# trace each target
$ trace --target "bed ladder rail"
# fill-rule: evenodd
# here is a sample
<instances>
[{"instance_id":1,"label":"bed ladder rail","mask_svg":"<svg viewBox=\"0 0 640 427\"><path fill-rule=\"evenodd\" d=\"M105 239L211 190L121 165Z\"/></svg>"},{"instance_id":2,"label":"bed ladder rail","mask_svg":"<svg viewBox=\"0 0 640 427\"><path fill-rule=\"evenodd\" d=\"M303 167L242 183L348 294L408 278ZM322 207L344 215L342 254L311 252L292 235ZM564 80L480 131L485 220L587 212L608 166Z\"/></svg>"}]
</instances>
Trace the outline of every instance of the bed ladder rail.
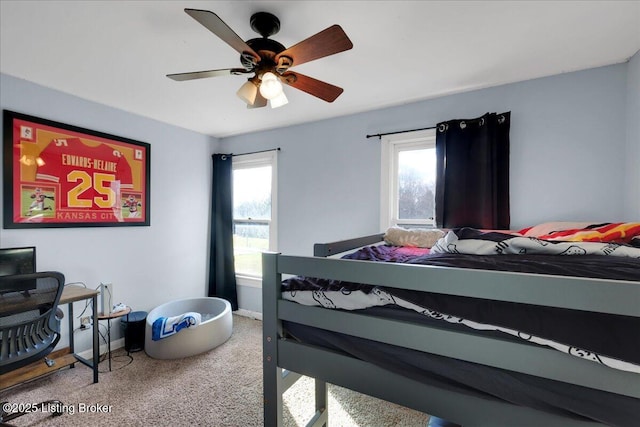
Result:
<instances>
[{"instance_id":1,"label":"bed ladder rail","mask_svg":"<svg viewBox=\"0 0 640 427\"><path fill-rule=\"evenodd\" d=\"M274 427L283 425L283 394L288 389L302 376L298 373L278 367L278 342L282 336L282 327L277 315L278 300L281 296L280 283L282 279L281 274L277 273L277 254L265 253L263 257L263 369L264 423L265 427ZM315 378L315 413L307 424L307 427L328 426L328 395L326 382Z\"/></svg>"},{"instance_id":2,"label":"bed ladder rail","mask_svg":"<svg viewBox=\"0 0 640 427\"><path fill-rule=\"evenodd\" d=\"M315 412L306 425L306 427L326 427L328 424L328 413L327 408L328 394L326 382L318 379L314 379L315 387ZM282 413L282 407L283 403L282 398L283 394L301 378L301 374L288 370L280 368L276 368L280 373L277 379L278 396L275 402L271 402L272 408L274 403L278 406L275 409L276 418L274 426L279 426L283 424ZM271 424L267 422L267 394L265 394L265 426L270 426Z\"/></svg>"},{"instance_id":3,"label":"bed ladder rail","mask_svg":"<svg viewBox=\"0 0 640 427\"><path fill-rule=\"evenodd\" d=\"M324 427L328 426L328 396L327 383L319 379L314 379L315 387L315 407L316 411L314 415L308 423L306 427Z\"/></svg>"},{"instance_id":4,"label":"bed ladder rail","mask_svg":"<svg viewBox=\"0 0 640 427\"><path fill-rule=\"evenodd\" d=\"M328 413L327 409L328 391L326 382L318 379L314 379L315 387L315 413L307 423L305 427L319 427L328 425ZM285 369L281 369L282 373L282 392L283 394L303 376L301 374Z\"/></svg>"}]
</instances>

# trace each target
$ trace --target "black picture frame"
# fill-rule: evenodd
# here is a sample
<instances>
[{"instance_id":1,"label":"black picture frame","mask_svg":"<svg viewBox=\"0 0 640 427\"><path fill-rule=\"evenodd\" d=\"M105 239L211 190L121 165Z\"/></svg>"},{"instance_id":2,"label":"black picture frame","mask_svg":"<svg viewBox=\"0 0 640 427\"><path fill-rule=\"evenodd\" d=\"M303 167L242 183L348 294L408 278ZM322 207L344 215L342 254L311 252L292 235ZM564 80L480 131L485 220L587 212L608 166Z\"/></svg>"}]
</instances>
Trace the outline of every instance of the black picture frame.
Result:
<instances>
[{"instance_id":1,"label":"black picture frame","mask_svg":"<svg viewBox=\"0 0 640 427\"><path fill-rule=\"evenodd\" d=\"M3 110L3 225L5 229L79 227L150 226L150 144L132 139L101 132L8 110Z\"/></svg>"}]
</instances>

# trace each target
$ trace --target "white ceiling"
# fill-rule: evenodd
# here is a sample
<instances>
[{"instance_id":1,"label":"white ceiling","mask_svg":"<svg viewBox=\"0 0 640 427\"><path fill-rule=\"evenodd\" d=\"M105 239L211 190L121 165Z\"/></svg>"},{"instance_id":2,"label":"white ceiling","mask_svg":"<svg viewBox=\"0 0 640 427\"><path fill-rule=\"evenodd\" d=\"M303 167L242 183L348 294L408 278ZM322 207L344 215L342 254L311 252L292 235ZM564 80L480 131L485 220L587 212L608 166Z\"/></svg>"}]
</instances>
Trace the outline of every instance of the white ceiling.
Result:
<instances>
[{"instance_id":1,"label":"white ceiling","mask_svg":"<svg viewBox=\"0 0 640 427\"><path fill-rule=\"evenodd\" d=\"M630 1L208 1L0 1L0 71L89 100L216 137L274 128L386 107L448 94L627 61L640 47L640 1ZM271 37L288 47L332 25L339 23L353 42L354 49L298 66L291 69L344 88L344 93L331 104L289 87L284 87L290 104L277 109L265 108L248 110L235 93L245 80L244 76L229 76L181 82L168 79L165 74L214 69L240 67L239 54L184 12L184 7L214 11L244 40L260 36L250 29L249 18L254 12L267 11L280 17L281 32Z\"/></svg>"}]
</instances>

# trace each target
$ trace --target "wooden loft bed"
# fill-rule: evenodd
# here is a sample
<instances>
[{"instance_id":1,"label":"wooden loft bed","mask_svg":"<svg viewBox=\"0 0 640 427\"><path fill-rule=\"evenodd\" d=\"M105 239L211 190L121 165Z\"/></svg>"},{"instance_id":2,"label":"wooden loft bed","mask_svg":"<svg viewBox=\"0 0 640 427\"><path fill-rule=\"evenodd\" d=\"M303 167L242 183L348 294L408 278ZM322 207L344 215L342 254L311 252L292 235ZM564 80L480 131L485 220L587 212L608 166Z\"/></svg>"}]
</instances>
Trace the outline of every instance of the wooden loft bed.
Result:
<instances>
[{"instance_id":1,"label":"wooden loft bed","mask_svg":"<svg viewBox=\"0 0 640 427\"><path fill-rule=\"evenodd\" d=\"M382 234L314 246L315 257L291 256L268 252L263 255L263 329L264 425L282 426L282 394L302 375L315 378L316 414L308 425L327 425L327 383L331 383L449 420L463 426L545 426L556 427L604 425L596 421L566 416L472 393L438 387L424 381L406 376L377 364L320 345L300 342L289 334L287 325L294 323L408 349L552 381L565 386L596 390L617 398L628 399L640 409L640 374L611 368L548 348L510 340L390 318L377 317L358 310L348 311L306 306L282 298L282 276L294 275L461 296L583 311L640 318L640 281L597 279L431 266L373 262L322 257L380 242Z\"/></svg>"}]
</instances>

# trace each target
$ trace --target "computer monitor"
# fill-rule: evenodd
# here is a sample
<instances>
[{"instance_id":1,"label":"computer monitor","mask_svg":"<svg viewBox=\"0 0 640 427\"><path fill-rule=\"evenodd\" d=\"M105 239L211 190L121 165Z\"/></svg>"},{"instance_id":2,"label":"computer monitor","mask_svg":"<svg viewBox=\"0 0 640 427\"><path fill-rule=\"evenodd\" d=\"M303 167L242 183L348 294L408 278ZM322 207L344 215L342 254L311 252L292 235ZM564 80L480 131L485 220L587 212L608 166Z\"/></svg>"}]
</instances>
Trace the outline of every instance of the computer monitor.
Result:
<instances>
[{"instance_id":1,"label":"computer monitor","mask_svg":"<svg viewBox=\"0 0 640 427\"><path fill-rule=\"evenodd\" d=\"M0 276L16 274L21 274L36 273L36 247L21 247L19 248L0 248Z\"/></svg>"}]
</instances>

